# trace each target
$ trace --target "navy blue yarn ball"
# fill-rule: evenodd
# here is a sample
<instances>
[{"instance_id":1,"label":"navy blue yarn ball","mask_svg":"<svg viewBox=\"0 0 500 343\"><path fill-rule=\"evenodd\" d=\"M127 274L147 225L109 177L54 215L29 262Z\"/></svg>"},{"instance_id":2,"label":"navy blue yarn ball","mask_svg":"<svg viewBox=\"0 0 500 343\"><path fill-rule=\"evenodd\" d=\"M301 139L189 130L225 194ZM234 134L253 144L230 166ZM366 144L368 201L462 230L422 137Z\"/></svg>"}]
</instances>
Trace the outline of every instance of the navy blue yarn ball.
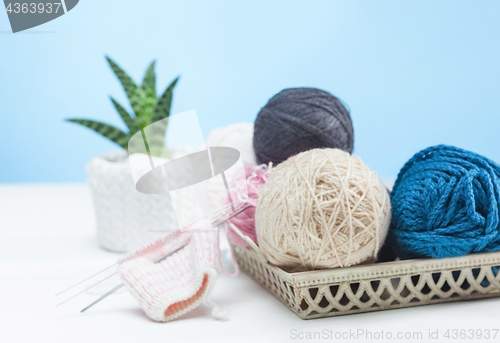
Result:
<instances>
[{"instance_id":1,"label":"navy blue yarn ball","mask_svg":"<svg viewBox=\"0 0 500 343\"><path fill-rule=\"evenodd\" d=\"M492 161L475 153L451 146L439 145L422 150L412 157L400 171L391 194L392 220L388 238L395 252L401 259L420 258L437 258L461 256L469 253L500 250L500 167Z\"/></svg>"},{"instance_id":2,"label":"navy blue yarn ball","mask_svg":"<svg viewBox=\"0 0 500 343\"><path fill-rule=\"evenodd\" d=\"M353 124L348 110L341 100L328 92L319 89L302 87L304 88L291 88L285 89L273 96L257 115L254 126L253 147L258 164L267 164L271 162L276 165L299 153L317 148L336 148L352 153L354 141Z\"/></svg>"}]
</instances>

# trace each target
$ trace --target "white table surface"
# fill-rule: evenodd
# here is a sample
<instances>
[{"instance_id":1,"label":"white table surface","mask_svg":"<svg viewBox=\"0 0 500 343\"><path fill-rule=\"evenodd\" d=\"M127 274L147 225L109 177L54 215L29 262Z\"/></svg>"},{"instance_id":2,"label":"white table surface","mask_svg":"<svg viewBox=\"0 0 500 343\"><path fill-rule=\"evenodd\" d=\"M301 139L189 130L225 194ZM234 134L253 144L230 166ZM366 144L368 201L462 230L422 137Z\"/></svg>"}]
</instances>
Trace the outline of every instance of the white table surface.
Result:
<instances>
[{"instance_id":1,"label":"white table surface","mask_svg":"<svg viewBox=\"0 0 500 343\"><path fill-rule=\"evenodd\" d=\"M78 311L112 286L118 281L112 279L91 293L85 293L71 302L57 308L55 294L91 274L115 262L119 255L103 251L96 245L93 211L89 190L85 184L27 185L0 185L0 342L85 342L89 343L106 342L252 342L256 340L270 342L308 341L299 339L298 333L334 331L340 333L361 330L388 334L422 332L423 341L427 341L429 331L439 330L440 341L455 341L443 338L446 329L500 329L500 299L493 299L427 306L346 316L303 321L244 273L233 279L221 275L215 287L213 298L227 313L228 321L213 320L209 309L202 306L177 320L167 323L154 323L144 315L135 300L125 291L113 295L84 314ZM354 342L371 341L360 335ZM337 341L329 338L315 341ZM495 339L487 341L500 341L499 333Z\"/></svg>"}]
</instances>

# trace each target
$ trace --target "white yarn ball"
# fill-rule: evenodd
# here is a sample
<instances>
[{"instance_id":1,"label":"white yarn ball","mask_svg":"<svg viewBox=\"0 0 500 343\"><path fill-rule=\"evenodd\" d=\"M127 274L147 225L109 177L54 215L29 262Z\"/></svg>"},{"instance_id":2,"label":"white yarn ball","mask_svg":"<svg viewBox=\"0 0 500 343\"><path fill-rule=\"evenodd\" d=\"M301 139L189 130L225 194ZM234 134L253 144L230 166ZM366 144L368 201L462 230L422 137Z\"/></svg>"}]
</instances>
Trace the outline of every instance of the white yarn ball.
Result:
<instances>
[{"instance_id":1,"label":"white yarn ball","mask_svg":"<svg viewBox=\"0 0 500 343\"><path fill-rule=\"evenodd\" d=\"M241 122L232 124L212 130L205 139L206 147L231 147L240 151L241 157L244 164L256 164L255 155L253 151L253 123ZM221 183L221 176L207 180L204 194L199 197L204 208L204 212L211 213L219 210L228 203L227 191ZM231 184L231 180L226 180Z\"/></svg>"},{"instance_id":2,"label":"white yarn ball","mask_svg":"<svg viewBox=\"0 0 500 343\"><path fill-rule=\"evenodd\" d=\"M223 127L212 130L205 139L206 147L231 147L240 151L242 160L245 164L256 164L255 154L253 148L253 137L254 127L253 123L242 122L236 123Z\"/></svg>"},{"instance_id":3,"label":"white yarn ball","mask_svg":"<svg viewBox=\"0 0 500 343\"><path fill-rule=\"evenodd\" d=\"M278 266L294 270L308 270L326 268L344 267L374 261L386 237L391 215L390 200L388 192L376 174L362 162L361 158L352 156L346 152L336 149L313 149L290 158L276 167L271 169L269 179L259 193L259 199L256 211L256 227L259 246L270 262Z\"/></svg>"}]
</instances>

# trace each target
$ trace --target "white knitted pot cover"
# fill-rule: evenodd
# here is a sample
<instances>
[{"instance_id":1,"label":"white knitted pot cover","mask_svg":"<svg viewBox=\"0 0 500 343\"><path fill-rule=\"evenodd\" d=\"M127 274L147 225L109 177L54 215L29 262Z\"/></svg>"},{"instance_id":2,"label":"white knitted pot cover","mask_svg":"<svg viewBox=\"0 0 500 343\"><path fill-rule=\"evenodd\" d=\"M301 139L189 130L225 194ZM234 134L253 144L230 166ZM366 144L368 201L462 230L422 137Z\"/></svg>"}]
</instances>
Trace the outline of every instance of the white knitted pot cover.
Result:
<instances>
[{"instance_id":1,"label":"white knitted pot cover","mask_svg":"<svg viewBox=\"0 0 500 343\"><path fill-rule=\"evenodd\" d=\"M98 242L100 246L108 250L118 252L126 252L136 248L147 241L150 231L167 230L173 231L178 229L177 221L169 195L159 195L143 194L136 191L126 151L118 151L109 153L94 159L87 165L87 175L94 203Z\"/></svg>"},{"instance_id":2,"label":"white knitted pot cover","mask_svg":"<svg viewBox=\"0 0 500 343\"><path fill-rule=\"evenodd\" d=\"M121 279L129 291L139 303L147 316L154 321L163 322L169 321L182 315L197 307L203 302L207 305L213 307L212 314L217 318L221 319L224 315L217 306L211 302L210 297L217 275L217 269L219 264L218 231L214 230L198 230L194 231L180 232L158 240L140 249L120 263L118 270Z\"/></svg>"}]
</instances>

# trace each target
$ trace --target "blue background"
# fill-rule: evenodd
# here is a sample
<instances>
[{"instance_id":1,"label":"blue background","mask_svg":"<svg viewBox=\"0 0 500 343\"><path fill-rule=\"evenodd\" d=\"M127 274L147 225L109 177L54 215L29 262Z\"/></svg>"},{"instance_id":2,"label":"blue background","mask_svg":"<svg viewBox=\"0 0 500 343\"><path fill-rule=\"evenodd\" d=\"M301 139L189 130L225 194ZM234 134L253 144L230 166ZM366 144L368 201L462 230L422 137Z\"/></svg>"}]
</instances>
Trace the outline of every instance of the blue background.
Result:
<instances>
[{"instance_id":1,"label":"blue background","mask_svg":"<svg viewBox=\"0 0 500 343\"><path fill-rule=\"evenodd\" d=\"M85 165L93 157L116 147L89 130L62 121L68 117L89 117L124 127L108 99L109 94L125 105L126 98L118 82L105 62L104 55L112 56L137 82L141 79L148 64L156 58L158 87L161 92L175 76L182 75L175 93L172 114L195 108L205 134L215 127L239 121L253 121L258 111L272 95L286 87L313 86L327 90L340 97L351 107L355 131L355 152L384 178L394 178L404 162L420 149L439 143L452 144L478 152L500 162L499 136L500 116L500 1L250 1L110 1L82 0L73 10L60 18L22 33L11 34L6 12L0 10L0 182L68 182L85 180Z\"/></svg>"}]
</instances>

